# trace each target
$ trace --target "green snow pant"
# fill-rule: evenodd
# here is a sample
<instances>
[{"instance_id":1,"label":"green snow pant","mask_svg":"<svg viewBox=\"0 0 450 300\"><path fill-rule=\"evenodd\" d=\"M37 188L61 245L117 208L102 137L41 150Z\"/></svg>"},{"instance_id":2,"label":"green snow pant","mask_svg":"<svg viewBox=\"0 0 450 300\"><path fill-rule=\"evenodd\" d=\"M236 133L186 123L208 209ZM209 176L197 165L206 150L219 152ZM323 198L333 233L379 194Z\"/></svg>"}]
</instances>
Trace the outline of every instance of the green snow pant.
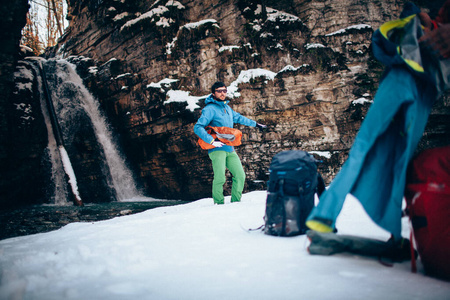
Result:
<instances>
[{"instance_id":1,"label":"green snow pant","mask_svg":"<svg viewBox=\"0 0 450 300\"><path fill-rule=\"evenodd\" d=\"M209 153L209 156L212 162L214 177L212 187L212 193L213 199L215 204L224 204L223 186L226 181L226 175L225 177L226 167L230 171L233 177L232 181L231 202L239 202L241 198L244 186L245 180L245 173L242 166L240 159L236 152L228 152L218 150L220 151L214 151Z\"/></svg>"}]
</instances>

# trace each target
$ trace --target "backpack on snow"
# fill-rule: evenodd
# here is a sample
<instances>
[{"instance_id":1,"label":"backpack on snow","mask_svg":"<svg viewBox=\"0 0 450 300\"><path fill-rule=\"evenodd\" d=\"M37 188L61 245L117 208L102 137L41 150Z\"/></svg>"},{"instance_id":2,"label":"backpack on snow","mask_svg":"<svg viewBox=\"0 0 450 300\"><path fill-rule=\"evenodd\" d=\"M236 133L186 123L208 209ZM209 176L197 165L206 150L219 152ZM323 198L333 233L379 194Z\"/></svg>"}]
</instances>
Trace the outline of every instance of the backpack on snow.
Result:
<instances>
[{"instance_id":1,"label":"backpack on snow","mask_svg":"<svg viewBox=\"0 0 450 300\"><path fill-rule=\"evenodd\" d=\"M314 206L314 196L317 189L320 196L325 188L323 180L317 170L316 159L311 155L304 151L295 151L294 150L280 152L273 157L269 170L268 194L267 192L264 232L269 235L282 236L292 236L306 233L307 228L305 224L306 219Z\"/></svg>"},{"instance_id":2,"label":"backpack on snow","mask_svg":"<svg viewBox=\"0 0 450 300\"><path fill-rule=\"evenodd\" d=\"M429 275L439 277L443 279L450 280L450 167L450 146L425 150L412 160L409 166L405 193L405 197L407 204L407 213L410 217L413 229L412 231L420 258L425 271ZM413 261L413 270L415 272L415 262Z\"/></svg>"}]
</instances>

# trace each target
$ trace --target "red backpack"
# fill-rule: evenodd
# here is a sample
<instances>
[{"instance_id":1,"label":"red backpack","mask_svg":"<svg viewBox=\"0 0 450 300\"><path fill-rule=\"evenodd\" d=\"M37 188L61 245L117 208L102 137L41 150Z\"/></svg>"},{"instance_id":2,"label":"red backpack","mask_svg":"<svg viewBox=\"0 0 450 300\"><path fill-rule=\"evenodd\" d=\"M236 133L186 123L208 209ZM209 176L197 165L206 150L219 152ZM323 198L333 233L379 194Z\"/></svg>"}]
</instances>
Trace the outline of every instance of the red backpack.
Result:
<instances>
[{"instance_id":1,"label":"red backpack","mask_svg":"<svg viewBox=\"0 0 450 300\"><path fill-rule=\"evenodd\" d=\"M411 163L408 171L405 195L407 206L407 213L409 214L412 224L414 236L418 252L426 273L443 279L450 280L450 146L438 148L430 149L421 152ZM413 271L415 267L415 262L413 262Z\"/></svg>"}]
</instances>

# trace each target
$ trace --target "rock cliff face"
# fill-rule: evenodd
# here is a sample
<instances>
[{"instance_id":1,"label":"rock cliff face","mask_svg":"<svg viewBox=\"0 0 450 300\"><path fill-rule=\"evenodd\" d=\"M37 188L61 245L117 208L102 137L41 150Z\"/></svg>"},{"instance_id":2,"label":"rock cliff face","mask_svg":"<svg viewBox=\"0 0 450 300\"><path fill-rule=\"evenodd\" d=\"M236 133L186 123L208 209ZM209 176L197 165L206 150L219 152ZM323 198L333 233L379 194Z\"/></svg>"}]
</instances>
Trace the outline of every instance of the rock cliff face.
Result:
<instances>
[{"instance_id":1,"label":"rock cliff face","mask_svg":"<svg viewBox=\"0 0 450 300\"><path fill-rule=\"evenodd\" d=\"M331 181L346 158L355 136L375 94L383 68L371 55L371 34L384 22L399 16L404 1L395 0L323 1L297 0L284 1L216 0L166 0L154 1L132 0L101 0L81 1L69 0L71 25L50 56L63 57L76 64L79 72L88 87L100 102L120 137L126 155L147 194L152 196L179 199L195 199L211 196L212 171L207 153L197 146L193 129L211 85L218 80L225 82L229 90L230 106L242 115L268 125L268 129L261 132L253 128L235 126L243 131L243 145L237 148L247 175L246 191L265 188L269 164L274 155L283 150L300 149L310 151L323 162L319 167L327 182ZM437 103L421 147L428 147L449 143L449 103L447 97Z\"/></svg>"},{"instance_id":2,"label":"rock cliff face","mask_svg":"<svg viewBox=\"0 0 450 300\"><path fill-rule=\"evenodd\" d=\"M26 22L26 14L28 10L28 0L19 0L12 3L4 1L0 3L0 39L2 43L0 51L0 156L0 205L8 199L13 199L23 196L25 202L31 195L35 196L37 193L28 193L22 189L25 193L19 193L17 187L23 187L24 181L30 180L33 174L33 167L39 166L39 160L36 160L36 149L39 148L39 143L28 144L29 140L23 139L24 129L21 122L26 120L21 118L23 114L14 114L20 109L25 109L28 107L16 107L13 103L12 98L14 90L14 74L17 61L20 57L20 52L19 43L21 36L21 31ZM30 147L22 148L25 144Z\"/></svg>"},{"instance_id":3,"label":"rock cliff face","mask_svg":"<svg viewBox=\"0 0 450 300\"><path fill-rule=\"evenodd\" d=\"M72 22L67 35L61 40L58 53L66 57L73 55L86 57L78 69L85 70L85 79L91 89L101 102L121 134L128 157L135 167L148 193L162 197L192 199L209 196L212 174L209 158L196 144L193 126L201 113L202 101L208 94L211 84L218 80L225 82L231 91L229 95L233 109L248 117L268 125L268 129L263 132L238 126L244 133L244 144L237 149L247 173L247 189L264 188L269 164L274 154L282 150L301 149L314 152L323 162L319 168L328 182L333 178L346 158L355 136L375 94L382 67L371 55L370 45L372 32L382 23L399 15L403 1L251 1L247 0L225 1L164 1L90 1L88 5L73 1L71 7Z\"/></svg>"}]
</instances>

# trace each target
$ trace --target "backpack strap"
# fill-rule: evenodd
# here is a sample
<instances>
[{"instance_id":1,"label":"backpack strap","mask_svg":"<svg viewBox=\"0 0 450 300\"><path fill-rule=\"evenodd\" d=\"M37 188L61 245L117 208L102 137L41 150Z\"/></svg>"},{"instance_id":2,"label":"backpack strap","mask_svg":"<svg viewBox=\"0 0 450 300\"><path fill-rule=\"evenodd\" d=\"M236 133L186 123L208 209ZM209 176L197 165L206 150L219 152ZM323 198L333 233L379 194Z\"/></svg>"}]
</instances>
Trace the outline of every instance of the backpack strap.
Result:
<instances>
[{"instance_id":1,"label":"backpack strap","mask_svg":"<svg viewBox=\"0 0 450 300\"><path fill-rule=\"evenodd\" d=\"M285 196L284 195L284 177L280 177L278 181L278 187L277 194L278 192L281 197Z\"/></svg>"},{"instance_id":2,"label":"backpack strap","mask_svg":"<svg viewBox=\"0 0 450 300\"><path fill-rule=\"evenodd\" d=\"M317 176L318 182L317 187L317 191L319 198L321 195L325 190L325 184L323 179L320 173L318 171Z\"/></svg>"},{"instance_id":3,"label":"backpack strap","mask_svg":"<svg viewBox=\"0 0 450 300\"><path fill-rule=\"evenodd\" d=\"M282 226L281 233L285 232L286 226L286 216L285 207L283 201L284 195L284 184L285 182L284 173L282 173L278 180L277 185L278 183L278 188L276 192L277 194L275 202L282 202L281 204L282 212Z\"/></svg>"}]
</instances>

